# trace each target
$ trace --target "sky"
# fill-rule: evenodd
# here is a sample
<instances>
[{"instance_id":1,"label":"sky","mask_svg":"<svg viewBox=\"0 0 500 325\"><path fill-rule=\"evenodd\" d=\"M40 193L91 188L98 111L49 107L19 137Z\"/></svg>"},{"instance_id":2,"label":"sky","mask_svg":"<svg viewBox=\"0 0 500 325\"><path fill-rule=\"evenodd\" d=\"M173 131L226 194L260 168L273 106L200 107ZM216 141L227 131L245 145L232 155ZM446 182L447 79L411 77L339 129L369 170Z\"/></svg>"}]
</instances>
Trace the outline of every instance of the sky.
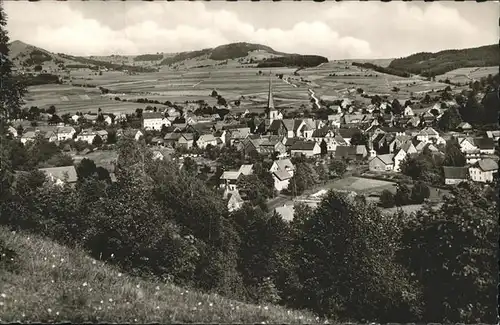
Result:
<instances>
[{"instance_id":1,"label":"sky","mask_svg":"<svg viewBox=\"0 0 500 325\"><path fill-rule=\"evenodd\" d=\"M7 28L11 40L19 40L53 52L77 55L134 55L159 52L168 53L203 49L235 42L247 42L267 45L280 52L322 55L331 60L340 59L370 59L403 57L418 52L434 52L446 49L458 49L499 43L499 1L475 2L371 2L311 2L307 1L257 2L204 2L76 1L59 2L49 1L34 2L20 1L4 1L3 5L7 15Z\"/></svg>"}]
</instances>

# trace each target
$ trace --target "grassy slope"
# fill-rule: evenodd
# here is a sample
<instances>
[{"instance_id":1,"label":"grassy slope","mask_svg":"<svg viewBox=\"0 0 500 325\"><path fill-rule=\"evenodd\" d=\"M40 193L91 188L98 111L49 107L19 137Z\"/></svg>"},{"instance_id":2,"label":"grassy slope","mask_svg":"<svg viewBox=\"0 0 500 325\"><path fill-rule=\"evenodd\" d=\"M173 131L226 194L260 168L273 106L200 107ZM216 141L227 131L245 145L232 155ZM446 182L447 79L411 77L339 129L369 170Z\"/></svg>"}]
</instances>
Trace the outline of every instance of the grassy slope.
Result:
<instances>
[{"instance_id":1,"label":"grassy slope","mask_svg":"<svg viewBox=\"0 0 500 325\"><path fill-rule=\"evenodd\" d=\"M10 258L9 254L0 258L0 322L61 322L65 321L78 322L116 322L147 323L154 322L167 323L178 322L271 323L319 323L312 314L288 310L282 307L250 305L227 299L217 295L209 295L183 289L171 284L152 282L122 274L113 267L91 258L81 251L67 248L33 235L13 233L0 226L0 241L4 241L8 249L12 249L17 255Z\"/></svg>"}]
</instances>

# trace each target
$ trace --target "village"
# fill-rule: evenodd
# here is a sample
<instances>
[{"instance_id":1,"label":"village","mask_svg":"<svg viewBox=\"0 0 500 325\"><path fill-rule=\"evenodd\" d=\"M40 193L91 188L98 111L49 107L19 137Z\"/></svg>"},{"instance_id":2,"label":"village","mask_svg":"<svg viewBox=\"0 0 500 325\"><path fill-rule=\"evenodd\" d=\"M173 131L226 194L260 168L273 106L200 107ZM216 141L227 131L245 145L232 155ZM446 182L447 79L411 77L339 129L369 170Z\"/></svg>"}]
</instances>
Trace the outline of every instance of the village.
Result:
<instances>
[{"instance_id":1,"label":"village","mask_svg":"<svg viewBox=\"0 0 500 325\"><path fill-rule=\"evenodd\" d=\"M270 194L266 195L266 206L270 212L277 212L288 220L293 219L294 204L300 201L315 206L327 189L350 190L346 187L330 186L344 177L354 177L357 182L365 182L354 191L367 195L372 200L378 200L381 194L377 189L388 188L394 193L399 183L411 184L413 180L422 180L419 176L404 175L403 166L408 159L424 154L444 160L447 144L454 139L465 159L463 166L441 164L438 178L427 183L439 191L469 180L486 185L494 181L498 167L495 145L500 137L500 131L477 131L468 122L461 122L454 131L440 132L436 126L448 107L457 104L451 100L436 102L419 115L413 113L411 100L403 104L400 114L392 114L390 101L381 101L357 111L347 99L336 105L327 119L311 117L287 117L284 111L274 107L272 81L270 77L267 103L265 113L258 115L247 111L233 115L230 111L222 117L218 114L206 114L206 109L196 109L196 103L184 106L174 105L162 112L150 106L144 112L137 110L133 120L128 114L80 113L64 116L64 122L54 114L37 112L38 121L16 120L8 131L25 145L38 137L61 147L62 151L73 158L74 165L50 167L40 169L59 183L77 181L75 165L84 158L91 159L101 152L107 159L94 159L97 166L105 168L113 180L116 157L113 147L121 137L128 136L146 143L153 151L154 159L169 159L177 162L181 169L188 161L196 167L196 173L205 174L204 178L221 191L230 211L238 210L248 198L248 190L240 186L242 179L254 173L256 161L265 162L266 170L273 182ZM324 166L328 175L314 186L315 194L308 188L297 191L294 162L300 157L316 166ZM222 164L212 153L218 149L218 155L225 156L224 150L230 150L238 156L232 163L239 161L240 165ZM339 172L332 171L331 161L342 162L346 167Z\"/></svg>"}]
</instances>

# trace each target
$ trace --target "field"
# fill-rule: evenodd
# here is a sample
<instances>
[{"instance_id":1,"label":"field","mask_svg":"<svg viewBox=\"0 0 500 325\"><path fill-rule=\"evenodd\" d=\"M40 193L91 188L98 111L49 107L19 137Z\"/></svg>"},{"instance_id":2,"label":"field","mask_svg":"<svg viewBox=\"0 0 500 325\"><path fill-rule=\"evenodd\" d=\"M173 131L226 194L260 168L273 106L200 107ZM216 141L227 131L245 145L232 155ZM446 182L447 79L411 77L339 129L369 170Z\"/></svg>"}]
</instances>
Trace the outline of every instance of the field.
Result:
<instances>
[{"instance_id":1,"label":"field","mask_svg":"<svg viewBox=\"0 0 500 325\"><path fill-rule=\"evenodd\" d=\"M324 322L310 313L290 310L272 305L251 305L232 300L213 294L206 294L181 288L170 283L150 281L120 273L118 268L92 258L80 250L61 246L49 240L26 233L14 233L0 226L0 251L4 254L0 262L0 323L27 323L31 322L50 323L72 322L81 323L202 323L276 323L307 324Z\"/></svg>"},{"instance_id":2,"label":"field","mask_svg":"<svg viewBox=\"0 0 500 325\"><path fill-rule=\"evenodd\" d=\"M490 67L480 67L464 68L456 69L441 75L437 76L435 80L440 79L444 80L449 79L453 83L468 83L473 80L477 80L483 77L485 77L489 74L493 75L498 74L498 66L494 66Z\"/></svg>"},{"instance_id":3,"label":"field","mask_svg":"<svg viewBox=\"0 0 500 325\"><path fill-rule=\"evenodd\" d=\"M361 87L367 94L384 94L408 99L413 94L444 88L445 84L427 81L417 77L405 78L388 75L350 65L352 61L332 61L314 68L302 69L294 76L295 68L281 68L261 69L232 64L200 68L182 69L172 69L165 67L158 72L152 73L129 74L116 71L105 71L100 75L87 69L74 70L61 76L65 78L63 85L47 85L30 87L26 102L26 106L38 106L44 108L55 105L59 113L70 113L78 111L95 112L100 108L105 112L120 113L129 113L138 108L144 108L149 104L116 101L110 98L117 96L123 99L149 98L163 102L184 103L188 101L204 100L211 105L216 105L216 100L209 95L215 90L228 101L235 112L247 110L261 113L266 108L269 74L273 77L273 94L276 107L291 109L312 108L311 98L308 90L312 88L319 99L330 100L345 98L356 99L366 102L355 90ZM97 87L103 87L110 90L110 94L103 96ZM276 74L283 74L286 80L277 79ZM231 104L236 100L240 100L240 107ZM96 86L96 88L80 87L85 84ZM392 92L393 87L401 88L398 93Z\"/></svg>"}]
</instances>

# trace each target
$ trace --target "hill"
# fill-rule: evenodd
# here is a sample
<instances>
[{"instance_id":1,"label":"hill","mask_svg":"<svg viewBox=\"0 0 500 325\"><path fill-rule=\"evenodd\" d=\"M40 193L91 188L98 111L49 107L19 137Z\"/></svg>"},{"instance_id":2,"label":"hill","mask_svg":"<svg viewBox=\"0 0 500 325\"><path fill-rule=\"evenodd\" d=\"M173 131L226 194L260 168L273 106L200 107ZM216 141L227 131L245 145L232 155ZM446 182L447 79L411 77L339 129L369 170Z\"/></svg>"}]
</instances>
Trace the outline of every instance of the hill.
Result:
<instances>
[{"instance_id":1,"label":"hill","mask_svg":"<svg viewBox=\"0 0 500 325\"><path fill-rule=\"evenodd\" d=\"M459 68L476 67L498 66L500 60L499 49L498 45L489 45L480 47L454 50L446 50L435 53L425 52L417 53L404 58L395 59L389 64L388 68L414 74L418 74L427 77L431 77L445 73Z\"/></svg>"},{"instance_id":2,"label":"hill","mask_svg":"<svg viewBox=\"0 0 500 325\"><path fill-rule=\"evenodd\" d=\"M29 71L27 72L37 71L37 66L40 66L42 71L45 71L46 73L59 74L63 73L65 69L72 68L76 69L81 68L88 68L93 70L97 70L102 67L119 71L128 70L134 72L151 72L157 70L155 69L146 67L115 63L110 62L110 60L101 59L101 60L78 56L69 55L62 53L54 53L17 40L9 44L10 53L9 55L16 68Z\"/></svg>"},{"instance_id":3,"label":"hill","mask_svg":"<svg viewBox=\"0 0 500 325\"><path fill-rule=\"evenodd\" d=\"M182 52L166 58L159 65L171 65L178 64L182 65L188 60L195 60L206 65L215 65L222 61L233 60L240 64L251 64L260 67L276 67L293 66L312 67L328 61L328 59L324 57L310 55L290 54L277 51L268 46L249 43L242 42L223 45L213 48L204 49L196 51Z\"/></svg>"},{"instance_id":4,"label":"hill","mask_svg":"<svg viewBox=\"0 0 500 325\"><path fill-rule=\"evenodd\" d=\"M243 303L224 298L218 295L210 295L183 289L171 284L150 281L120 273L118 269L91 258L82 251L61 246L46 239L28 234L11 232L0 226L0 282L2 283L0 301L0 322L7 322L110 322L163 323L184 322L265 323L318 323L317 319L309 313L288 310L278 306L258 306Z\"/></svg>"}]
</instances>

